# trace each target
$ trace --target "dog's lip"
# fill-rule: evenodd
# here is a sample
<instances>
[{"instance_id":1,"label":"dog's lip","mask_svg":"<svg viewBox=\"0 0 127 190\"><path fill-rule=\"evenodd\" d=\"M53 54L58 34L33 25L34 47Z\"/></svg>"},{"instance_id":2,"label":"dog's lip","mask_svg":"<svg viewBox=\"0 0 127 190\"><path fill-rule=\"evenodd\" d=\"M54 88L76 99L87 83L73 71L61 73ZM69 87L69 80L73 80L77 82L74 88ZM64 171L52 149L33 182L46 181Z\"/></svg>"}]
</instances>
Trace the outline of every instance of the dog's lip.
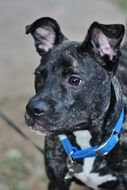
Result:
<instances>
[{"instance_id":1,"label":"dog's lip","mask_svg":"<svg viewBox=\"0 0 127 190\"><path fill-rule=\"evenodd\" d=\"M25 114L25 118L27 126L29 127L34 131L36 131L46 135L58 135L66 133L69 133L73 131L81 130L81 125L85 126L84 125L84 124L86 125L84 122L84 121L74 125L73 127L72 125L70 132L69 130L65 131L66 130L59 130L61 129L57 130L56 127L54 130L53 126L51 131L51 129L49 130L43 125L38 122L38 120L33 118L29 116L27 112ZM68 129L68 127L65 128ZM77 127L76 128L76 129L73 128Z\"/></svg>"},{"instance_id":2,"label":"dog's lip","mask_svg":"<svg viewBox=\"0 0 127 190\"><path fill-rule=\"evenodd\" d=\"M32 128L32 130L43 132L45 133L49 131L44 127L38 123L37 122L36 120L35 120L26 113L25 112L25 117L26 123L28 126L28 127Z\"/></svg>"},{"instance_id":3,"label":"dog's lip","mask_svg":"<svg viewBox=\"0 0 127 190\"><path fill-rule=\"evenodd\" d=\"M26 112L25 115L25 119L27 126L32 127L34 124L35 123L32 117L30 117Z\"/></svg>"},{"instance_id":4,"label":"dog's lip","mask_svg":"<svg viewBox=\"0 0 127 190\"><path fill-rule=\"evenodd\" d=\"M33 129L31 130L39 131L43 133L48 133L48 132L45 128L40 125L39 125L35 122L33 126L29 126Z\"/></svg>"},{"instance_id":5,"label":"dog's lip","mask_svg":"<svg viewBox=\"0 0 127 190\"><path fill-rule=\"evenodd\" d=\"M53 135L57 135L62 134L65 132L63 131L59 131L59 132L55 130L54 132L54 130L50 130L46 129L47 128L41 125L43 124L41 124L35 119L34 119L27 114L29 113L25 113L25 120L28 127L32 129L32 131L39 132L43 134L48 136Z\"/></svg>"}]
</instances>

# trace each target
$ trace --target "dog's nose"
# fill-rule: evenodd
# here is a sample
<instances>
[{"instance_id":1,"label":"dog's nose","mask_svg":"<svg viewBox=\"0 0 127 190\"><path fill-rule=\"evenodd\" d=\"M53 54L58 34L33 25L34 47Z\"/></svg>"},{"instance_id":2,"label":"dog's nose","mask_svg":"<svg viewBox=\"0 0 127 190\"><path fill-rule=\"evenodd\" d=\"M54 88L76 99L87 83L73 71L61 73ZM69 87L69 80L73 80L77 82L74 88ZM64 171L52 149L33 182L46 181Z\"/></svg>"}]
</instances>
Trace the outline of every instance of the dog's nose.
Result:
<instances>
[{"instance_id":1,"label":"dog's nose","mask_svg":"<svg viewBox=\"0 0 127 190\"><path fill-rule=\"evenodd\" d=\"M49 107L47 102L41 100L35 99L31 99L28 103L26 107L27 113L31 116L40 116L44 114L44 113L48 111Z\"/></svg>"}]
</instances>

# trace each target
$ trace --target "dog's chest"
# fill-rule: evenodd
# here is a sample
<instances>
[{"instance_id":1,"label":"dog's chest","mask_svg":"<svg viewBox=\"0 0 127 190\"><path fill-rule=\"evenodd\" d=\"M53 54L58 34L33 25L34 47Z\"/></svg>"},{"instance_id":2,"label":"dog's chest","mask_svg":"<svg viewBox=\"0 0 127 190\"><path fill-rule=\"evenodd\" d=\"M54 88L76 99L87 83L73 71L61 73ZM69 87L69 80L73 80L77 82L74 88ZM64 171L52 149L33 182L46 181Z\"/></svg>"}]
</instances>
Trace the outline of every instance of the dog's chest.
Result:
<instances>
[{"instance_id":1,"label":"dog's chest","mask_svg":"<svg viewBox=\"0 0 127 190\"><path fill-rule=\"evenodd\" d=\"M95 190L99 190L98 186L104 183L109 181L113 181L117 178L109 174L102 176L99 175L99 173L93 172L92 171L94 165L95 157L91 157L93 158L85 158L83 161L83 171L80 173L75 173L75 177L81 181L88 186L94 189ZM82 130L84 131L80 131L74 132L74 134L76 138L76 140L78 144L81 148L82 149L86 148L90 146L90 141L91 137L90 133L86 130ZM104 166L99 166L102 167Z\"/></svg>"}]
</instances>

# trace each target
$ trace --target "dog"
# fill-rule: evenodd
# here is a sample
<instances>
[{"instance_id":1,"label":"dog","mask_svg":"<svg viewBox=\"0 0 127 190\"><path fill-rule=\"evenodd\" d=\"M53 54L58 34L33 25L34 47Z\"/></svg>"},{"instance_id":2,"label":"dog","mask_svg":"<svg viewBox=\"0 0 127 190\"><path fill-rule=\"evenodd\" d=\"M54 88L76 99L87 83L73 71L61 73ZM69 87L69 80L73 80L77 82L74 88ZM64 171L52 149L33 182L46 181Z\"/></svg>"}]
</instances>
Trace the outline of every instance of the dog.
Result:
<instances>
[{"instance_id":1,"label":"dog","mask_svg":"<svg viewBox=\"0 0 127 190\"><path fill-rule=\"evenodd\" d=\"M126 73L127 69L127 63L126 59L127 59L126 53L127 49L127 40L126 40L123 45L121 49L121 54L118 67L116 73L117 78L118 78L123 91L123 95L125 107L127 107L127 77Z\"/></svg>"},{"instance_id":2,"label":"dog","mask_svg":"<svg viewBox=\"0 0 127 190\"><path fill-rule=\"evenodd\" d=\"M25 118L28 126L38 133L45 135L45 160L46 170L49 180L48 190L69 190L72 182L87 186L88 189L101 190L123 190L127 189L127 148L125 122L125 105L122 88L116 76L116 71L118 76L122 82L122 77L117 70L120 56L120 48L125 30L123 25L119 24L106 25L95 22L92 23L83 42L71 41L62 33L60 27L56 21L49 17L42 17L26 27L26 34L31 34L34 40L36 50L41 57L41 63L35 70L35 88L36 94L27 102Z\"/></svg>"}]
</instances>

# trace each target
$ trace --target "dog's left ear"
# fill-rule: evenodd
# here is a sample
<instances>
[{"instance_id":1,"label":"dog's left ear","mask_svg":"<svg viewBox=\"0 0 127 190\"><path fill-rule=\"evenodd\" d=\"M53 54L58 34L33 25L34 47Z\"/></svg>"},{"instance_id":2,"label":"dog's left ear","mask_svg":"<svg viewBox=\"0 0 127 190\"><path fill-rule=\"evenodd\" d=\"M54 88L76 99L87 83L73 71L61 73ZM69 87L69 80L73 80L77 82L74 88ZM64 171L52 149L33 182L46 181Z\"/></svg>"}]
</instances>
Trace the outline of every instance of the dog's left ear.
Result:
<instances>
[{"instance_id":1,"label":"dog's left ear","mask_svg":"<svg viewBox=\"0 0 127 190\"><path fill-rule=\"evenodd\" d=\"M87 35L84 41L79 48L81 52L82 51L88 51L92 52L100 57L104 60L106 64L108 63L107 67L110 67L107 69L112 69L113 67L113 63L114 63L118 60L120 53L120 45L124 35L125 31L125 29L123 25L119 24L107 25L101 24L97 22L94 22L90 27L88 31Z\"/></svg>"},{"instance_id":2,"label":"dog's left ear","mask_svg":"<svg viewBox=\"0 0 127 190\"><path fill-rule=\"evenodd\" d=\"M38 53L42 56L44 55L51 49L56 45L60 43L66 39L67 39L62 33L58 24L55 20L49 17L42 17L34 22L30 25L26 26L26 34L32 33L31 34L34 39L35 45L35 47Z\"/></svg>"}]
</instances>

